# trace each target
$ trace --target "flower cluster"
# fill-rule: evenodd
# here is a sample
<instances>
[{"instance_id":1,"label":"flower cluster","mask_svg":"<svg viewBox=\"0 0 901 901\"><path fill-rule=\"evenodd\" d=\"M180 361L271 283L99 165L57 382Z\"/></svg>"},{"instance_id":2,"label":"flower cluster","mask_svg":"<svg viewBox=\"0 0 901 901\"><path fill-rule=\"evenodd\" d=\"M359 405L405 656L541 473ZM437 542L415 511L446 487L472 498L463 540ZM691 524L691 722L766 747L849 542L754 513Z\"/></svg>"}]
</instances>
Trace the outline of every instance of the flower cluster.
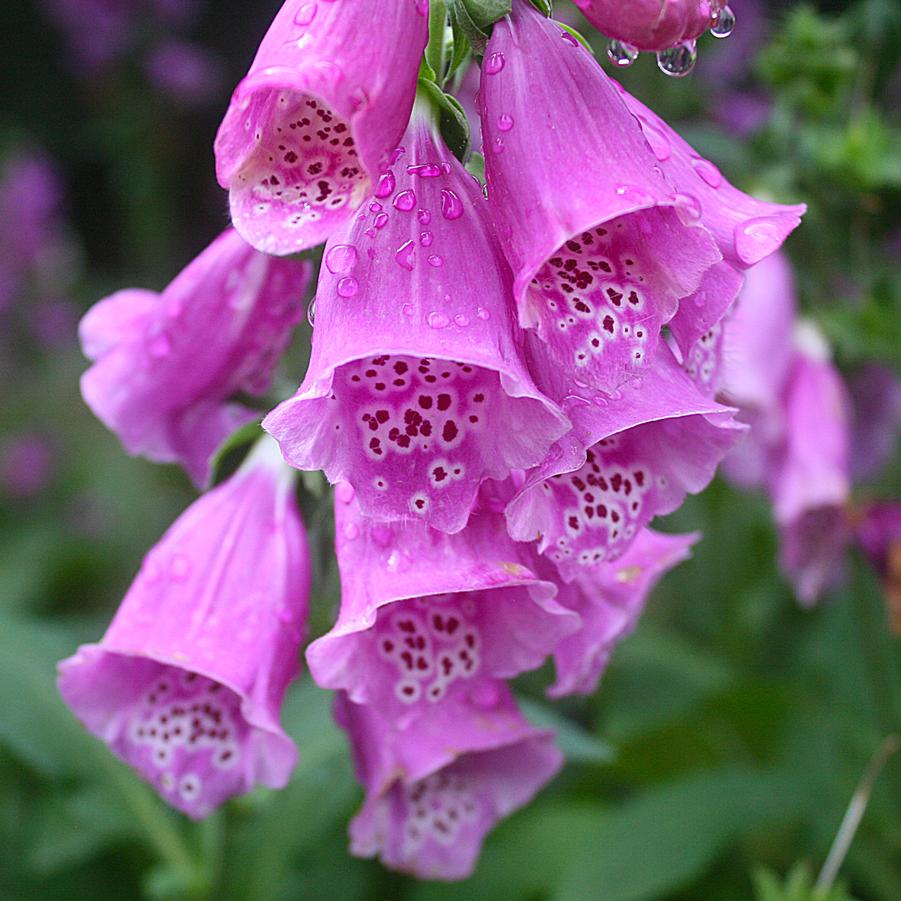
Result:
<instances>
[{"instance_id":1,"label":"flower cluster","mask_svg":"<svg viewBox=\"0 0 901 901\"><path fill-rule=\"evenodd\" d=\"M554 659L553 697L594 691L616 644L634 628L653 584L687 555L698 536L657 533L648 524L703 489L747 429L716 397L723 375L721 329L749 269L769 257L797 225L803 209L756 200L738 190L655 115L609 78L574 36L525 0L494 24L480 61L478 101L487 189L444 142L448 124L466 124L458 103L443 92L451 74L443 18L423 0L287 0L230 104L215 141L218 180L228 189L233 225L160 294L130 289L103 300L83 320L80 338L93 364L82 380L84 399L131 453L182 464L200 487L209 484L212 454L233 430L256 416L244 401L263 394L299 315L311 265L296 253L325 242L318 279L310 363L300 388L264 417L265 435L237 473L199 498L151 551L106 636L61 665L59 688L83 722L175 805L194 817L255 784L284 785L296 756L277 719L304 630L310 568L293 486L295 470L323 470L334 487L335 543L343 590L337 621L305 654L313 680L336 693L336 719L348 734L366 801L351 826L352 850L425 877L455 879L471 873L486 832L550 781L563 762L550 733L526 722L506 681ZM678 39L698 33L691 17L678 22ZM582 4L599 18L608 4Z\"/></svg>"}]
</instances>

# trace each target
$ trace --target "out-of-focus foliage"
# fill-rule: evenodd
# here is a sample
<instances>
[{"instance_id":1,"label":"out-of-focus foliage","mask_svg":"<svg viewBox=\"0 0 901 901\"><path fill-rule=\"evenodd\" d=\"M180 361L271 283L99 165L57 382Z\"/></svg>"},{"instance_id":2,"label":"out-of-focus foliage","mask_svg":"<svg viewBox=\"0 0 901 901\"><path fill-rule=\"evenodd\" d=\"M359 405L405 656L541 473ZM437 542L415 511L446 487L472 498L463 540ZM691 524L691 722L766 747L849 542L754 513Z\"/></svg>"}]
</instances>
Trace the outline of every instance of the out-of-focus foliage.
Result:
<instances>
[{"instance_id":1,"label":"out-of-focus foliage","mask_svg":"<svg viewBox=\"0 0 901 901\"><path fill-rule=\"evenodd\" d=\"M210 146L219 117L278 1L208 0L179 22L150 14L151 2L135 3L121 47L100 65L85 66L50 0L0 4L0 168L14 153L41 154L59 176L54 252L29 269L0 314L0 827L0 898L21 901L159 899L282 901L299 898L602 901L736 901L892 901L901 897L901 757L888 761L841 872L841 886L818 894L813 883L869 758L884 736L901 730L901 654L889 630L879 579L862 559L851 558L847 585L811 612L801 612L775 568L775 539L766 502L718 483L665 522L666 530L703 530L694 558L663 581L637 633L620 647L597 696L548 708L540 698L550 674L532 674L519 685L529 715L557 727L570 764L550 788L491 835L475 877L460 886L419 884L347 855L346 824L360 799L342 736L330 722L329 699L305 678L289 696L284 725L301 746L302 762L285 792L259 791L197 825L172 812L75 722L54 691L54 663L80 643L99 636L145 552L194 494L179 471L127 458L78 398L77 316L96 298L128 283L158 289L226 225L226 201L214 182ZM897 364L901 255L901 4L887 0L806 4L737 2L738 30L723 44L703 38L697 73L679 82L666 80L648 58L620 75L624 84L673 122L744 189L810 204L809 216L789 245L805 310L822 325L849 375L865 360ZM304 479L304 502L317 571L312 634L326 630L338 598L321 477ZM217 61L218 87L210 94L177 94L148 62L173 35ZM274 395L293 389L304 371L309 331L303 328ZM560 0L554 7L593 40L600 59L604 43ZM897 459L880 484L860 491L898 490ZM98 33L99 5L84 0L84 19ZM757 37L737 45L745 21Z\"/></svg>"}]
</instances>

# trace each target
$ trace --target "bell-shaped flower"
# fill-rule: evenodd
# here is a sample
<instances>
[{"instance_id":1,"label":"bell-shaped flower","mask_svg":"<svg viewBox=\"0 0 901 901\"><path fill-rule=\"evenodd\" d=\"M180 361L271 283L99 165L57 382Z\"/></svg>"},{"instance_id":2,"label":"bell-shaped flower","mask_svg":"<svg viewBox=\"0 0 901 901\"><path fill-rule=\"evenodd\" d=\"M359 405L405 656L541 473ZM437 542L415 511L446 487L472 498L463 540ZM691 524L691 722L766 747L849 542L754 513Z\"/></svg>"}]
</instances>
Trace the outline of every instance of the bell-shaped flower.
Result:
<instances>
[{"instance_id":1,"label":"bell-shaped flower","mask_svg":"<svg viewBox=\"0 0 901 901\"><path fill-rule=\"evenodd\" d=\"M149 554L101 642L84 646L59 666L59 690L85 727L140 774L165 800L194 818L203 817L231 796L249 791L256 783L279 789L286 784L298 757L295 745L280 727L279 712L288 684L298 675L298 652L307 614L310 571L306 539L294 496L294 473L282 461L276 447L267 438L229 480L200 498L176 521Z\"/></svg>"},{"instance_id":2,"label":"bell-shaped flower","mask_svg":"<svg viewBox=\"0 0 901 901\"><path fill-rule=\"evenodd\" d=\"M581 382L612 391L653 357L661 326L672 319L682 298L697 292L705 273L722 259L716 244L663 174L657 160L615 82L608 78L588 51L558 25L540 14L527 0L515 0L511 14L495 24L482 66L480 101L490 207L504 249L511 264L521 325L537 329L559 364Z\"/></svg>"},{"instance_id":3,"label":"bell-shaped flower","mask_svg":"<svg viewBox=\"0 0 901 901\"><path fill-rule=\"evenodd\" d=\"M246 77L238 85L214 143L218 183L229 190L232 219L239 232L260 251L284 255L317 245L348 220L373 189L405 129L413 102L421 56L426 43L428 4L422 0L357 0L345 2L286 0L266 34Z\"/></svg>"},{"instance_id":4,"label":"bell-shaped flower","mask_svg":"<svg viewBox=\"0 0 901 901\"><path fill-rule=\"evenodd\" d=\"M628 0L572 0L588 21L606 36L620 41L638 50L659 52L697 38L712 25L715 16L723 9L726 0Z\"/></svg>"},{"instance_id":5,"label":"bell-shaped flower","mask_svg":"<svg viewBox=\"0 0 901 901\"><path fill-rule=\"evenodd\" d=\"M239 392L258 396L267 390L273 369L299 317L310 272L309 262L273 259L254 250L232 229L220 236L160 294L136 289L120 291L95 305L80 322L80 337L85 355L95 362L80 380L84 400L102 422L115 432L128 452L159 462L179 462L197 484L205 484L209 474L209 458L221 442L237 427L257 417L254 411L229 399Z\"/></svg>"},{"instance_id":6,"label":"bell-shaped flower","mask_svg":"<svg viewBox=\"0 0 901 901\"><path fill-rule=\"evenodd\" d=\"M561 586L559 600L565 606L579 614L582 624L579 630L562 641L555 650L556 681L547 692L552 698L572 694L589 694L594 692L617 644L633 631L644 608L649 594L660 579L672 568L689 557L691 546L700 538L700 534L677 535L658 533L646 528L638 533L634 542L616 562L604 564L582 575L570 584Z\"/></svg>"},{"instance_id":7,"label":"bell-shaped flower","mask_svg":"<svg viewBox=\"0 0 901 901\"><path fill-rule=\"evenodd\" d=\"M484 677L508 678L541 665L558 643L578 628L578 617L553 601L557 591L554 581L540 579L534 572L536 561L530 546L512 541L506 534L503 514L481 506L463 531L448 536L417 521L385 523L362 518L351 486L342 482L335 491L336 547L342 582L342 602L336 626L308 647L307 658L312 676L322 688L345 690L353 702L374 705L397 718L428 713L449 695L465 694Z\"/></svg>"},{"instance_id":8,"label":"bell-shaped flower","mask_svg":"<svg viewBox=\"0 0 901 901\"><path fill-rule=\"evenodd\" d=\"M536 465L569 425L560 410L537 390L522 360L519 334L510 300L510 276L490 229L486 203L479 188L437 136L427 106L417 103L411 126L372 202L327 245L316 298L312 354L308 372L296 395L270 413L263 425L279 442L288 462L301 469L323 469L331 482L346 480L354 487L364 515L386 520L413 516L444 532L456 532L464 527L481 481L506 478L512 470Z\"/></svg>"},{"instance_id":9,"label":"bell-shaped flower","mask_svg":"<svg viewBox=\"0 0 901 901\"><path fill-rule=\"evenodd\" d=\"M532 369L541 388L560 402L573 422L573 430L551 450L542 464L527 473L522 489L506 508L510 534L519 541L539 540L539 550L555 562L564 580L620 557L651 518L671 512L680 506L687 493L698 493L712 480L719 462L746 430L733 419L734 410L724 407L697 390L664 343L658 346L654 359L640 377L626 383L614 397L573 386L537 340L530 343Z\"/></svg>"},{"instance_id":10,"label":"bell-shaped flower","mask_svg":"<svg viewBox=\"0 0 901 901\"><path fill-rule=\"evenodd\" d=\"M339 693L335 716L349 735L359 778L366 790L365 804L350 825L352 854L364 857L378 856L386 866L428 879L455 880L466 878L474 869L484 838L497 822L524 805L560 770L564 759L553 743L553 733L531 727L523 718L504 682L483 682L480 693L468 701L461 698L448 707L440 724L416 722L401 729L377 707L355 704Z\"/></svg>"}]
</instances>

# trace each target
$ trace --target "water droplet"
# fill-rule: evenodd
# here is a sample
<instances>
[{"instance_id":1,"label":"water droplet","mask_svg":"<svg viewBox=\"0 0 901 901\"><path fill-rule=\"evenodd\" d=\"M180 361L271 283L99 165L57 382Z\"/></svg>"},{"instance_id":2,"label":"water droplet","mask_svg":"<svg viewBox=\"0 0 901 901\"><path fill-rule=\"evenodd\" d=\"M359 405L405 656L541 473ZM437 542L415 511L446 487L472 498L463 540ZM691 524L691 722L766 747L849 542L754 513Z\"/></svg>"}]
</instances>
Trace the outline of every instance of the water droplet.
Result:
<instances>
[{"instance_id":1,"label":"water droplet","mask_svg":"<svg viewBox=\"0 0 901 901\"><path fill-rule=\"evenodd\" d=\"M663 73L672 77L683 77L689 74L693 69L697 59L696 47L694 41L688 41L658 53L657 58L658 66Z\"/></svg>"},{"instance_id":2,"label":"water droplet","mask_svg":"<svg viewBox=\"0 0 901 901\"><path fill-rule=\"evenodd\" d=\"M355 523L346 523L343 529L343 533L346 539L351 540L355 540L359 535L359 526Z\"/></svg>"},{"instance_id":3,"label":"water droplet","mask_svg":"<svg viewBox=\"0 0 901 901\"><path fill-rule=\"evenodd\" d=\"M340 244L332 247L326 252L325 259L325 263L329 272L336 275L346 273L352 270L357 261L357 253L356 249L353 245L345 244Z\"/></svg>"},{"instance_id":4,"label":"water droplet","mask_svg":"<svg viewBox=\"0 0 901 901\"><path fill-rule=\"evenodd\" d=\"M616 187L616 193L627 201L639 205L650 205L654 203L654 198L650 193L638 186L629 184L621 184Z\"/></svg>"},{"instance_id":5,"label":"water droplet","mask_svg":"<svg viewBox=\"0 0 901 901\"><path fill-rule=\"evenodd\" d=\"M491 75L499 73L504 67L506 62L503 52L492 52L489 57L485 60L484 65L486 73Z\"/></svg>"},{"instance_id":6,"label":"water droplet","mask_svg":"<svg viewBox=\"0 0 901 901\"><path fill-rule=\"evenodd\" d=\"M398 146L393 152L389 160L388 166L393 166L405 152L405 148L402 146Z\"/></svg>"},{"instance_id":7,"label":"water droplet","mask_svg":"<svg viewBox=\"0 0 901 901\"><path fill-rule=\"evenodd\" d=\"M339 280L337 290L340 297L349 298L356 296L359 290L359 284L356 278L348 276Z\"/></svg>"},{"instance_id":8,"label":"water droplet","mask_svg":"<svg viewBox=\"0 0 901 901\"><path fill-rule=\"evenodd\" d=\"M312 23L317 11L317 6L316 2L309 2L300 7L294 17L294 23L299 26L306 26Z\"/></svg>"},{"instance_id":9,"label":"water droplet","mask_svg":"<svg viewBox=\"0 0 901 901\"><path fill-rule=\"evenodd\" d=\"M431 220L431 214L429 210L425 209L419 209L417 213L417 217L419 222L423 225L428 225Z\"/></svg>"},{"instance_id":10,"label":"water droplet","mask_svg":"<svg viewBox=\"0 0 901 901\"><path fill-rule=\"evenodd\" d=\"M162 569L159 563L154 559L149 560L145 560L143 571L144 580L148 584L153 584L159 581L162 576Z\"/></svg>"},{"instance_id":11,"label":"water droplet","mask_svg":"<svg viewBox=\"0 0 901 901\"><path fill-rule=\"evenodd\" d=\"M461 313L454 316L454 321L456 325L462 328L467 327L470 323L470 318L465 314Z\"/></svg>"},{"instance_id":12,"label":"water droplet","mask_svg":"<svg viewBox=\"0 0 901 901\"><path fill-rule=\"evenodd\" d=\"M448 326L450 323L448 316L441 312L436 311L429 314L427 321L429 326L434 329L442 329Z\"/></svg>"},{"instance_id":13,"label":"water droplet","mask_svg":"<svg viewBox=\"0 0 901 901\"><path fill-rule=\"evenodd\" d=\"M315 298L309 305L307 312L307 319L310 326L312 329L315 325Z\"/></svg>"},{"instance_id":14,"label":"water droplet","mask_svg":"<svg viewBox=\"0 0 901 901\"><path fill-rule=\"evenodd\" d=\"M618 68L627 68L633 65L639 54L638 49L627 43L617 40L609 40L607 48L607 56L611 63Z\"/></svg>"},{"instance_id":15,"label":"water droplet","mask_svg":"<svg viewBox=\"0 0 901 901\"><path fill-rule=\"evenodd\" d=\"M355 496L355 490L348 482L340 482L335 489L335 495L337 500L344 504L350 504L353 500Z\"/></svg>"},{"instance_id":16,"label":"water droplet","mask_svg":"<svg viewBox=\"0 0 901 901\"><path fill-rule=\"evenodd\" d=\"M383 198L390 196L395 191L396 181L393 172L389 171L380 177L375 194L376 197Z\"/></svg>"},{"instance_id":17,"label":"water droplet","mask_svg":"<svg viewBox=\"0 0 901 901\"><path fill-rule=\"evenodd\" d=\"M726 5L722 10L714 13L711 24L710 31L711 35L721 39L729 37L735 28L736 18L734 13L730 6Z\"/></svg>"},{"instance_id":18,"label":"water droplet","mask_svg":"<svg viewBox=\"0 0 901 901\"><path fill-rule=\"evenodd\" d=\"M658 161L662 162L668 159L671 154L671 146L669 140L664 132L655 125L643 117L639 117L644 135L655 156Z\"/></svg>"},{"instance_id":19,"label":"water droplet","mask_svg":"<svg viewBox=\"0 0 901 901\"><path fill-rule=\"evenodd\" d=\"M376 229L381 229L387 224L388 220L388 215L383 212L376 215L375 219L373 220L373 224Z\"/></svg>"},{"instance_id":20,"label":"water droplet","mask_svg":"<svg viewBox=\"0 0 901 901\"><path fill-rule=\"evenodd\" d=\"M441 256L437 255L430 255L427 259L428 264L435 268L440 268L443 264L443 260Z\"/></svg>"},{"instance_id":21,"label":"water droplet","mask_svg":"<svg viewBox=\"0 0 901 901\"><path fill-rule=\"evenodd\" d=\"M395 254L395 260L402 268L413 271L413 256L416 246L414 240L408 240L398 248Z\"/></svg>"},{"instance_id":22,"label":"water droplet","mask_svg":"<svg viewBox=\"0 0 901 901\"><path fill-rule=\"evenodd\" d=\"M477 315L480 320L486 321L490 319L490 312L486 309L482 307L477 307Z\"/></svg>"},{"instance_id":23,"label":"water droplet","mask_svg":"<svg viewBox=\"0 0 901 901\"><path fill-rule=\"evenodd\" d=\"M429 231L425 231L420 234L420 242L421 246L425 247L429 247L432 245L434 238L433 234Z\"/></svg>"},{"instance_id":24,"label":"water droplet","mask_svg":"<svg viewBox=\"0 0 901 901\"><path fill-rule=\"evenodd\" d=\"M455 220L461 217L463 213L463 206L458 196L452 190L446 189L442 189L441 194L441 208L442 214L446 220Z\"/></svg>"},{"instance_id":25,"label":"water droplet","mask_svg":"<svg viewBox=\"0 0 901 901\"><path fill-rule=\"evenodd\" d=\"M722 181L722 176L717 166L708 160L701 158L693 158L692 163L693 167L700 178L709 186L715 189L721 185Z\"/></svg>"},{"instance_id":26,"label":"water droplet","mask_svg":"<svg viewBox=\"0 0 901 901\"><path fill-rule=\"evenodd\" d=\"M561 30L561 37L565 42L574 47L579 47L579 41L572 34L565 30Z\"/></svg>"},{"instance_id":27,"label":"water droplet","mask_svg":"<svg viewBox=\"0 0 901 901\"><path fill-rule=\"evenodd\" d=\"M500 154L504 151L505 147L503 140L499 137L496 137L493 143L494 154Z\"/></svg>"},{"instance_id":28,"label":"water droplet","mask_svg":"<svg viewBox=\"0 0 901 901\"><path fill-rule=\"evenodd\" d=\"M406 170L408 174L424 178L431 178L440 176L442 173L442 169L438 164L432 163L419 164L408 166Z\"/></svg>"},{"instance_id":29,"label":"water droplet","mask_svg":"<svg viewBox=\"0 0 901 901\"><path fill-rule=\"evenodd\" d=\"M403 304L402 309L403 314L408 317L412 317L414 313L414 305L408 302Z\"/></svg>"},{"instance_id":30,"label":"water droplet","mask_svg":"<svg viewBox=\"0 0 901 901\"><path fill-rule=\"evenodd\" d=\"M777 249L783 241L785 233L782 221L779 217L757 217L736 226L734 234L736 253L745 265L754 265Z\"/></svg>"},{"instance_id":31,"label":"water droplet","mask_svg":"<svg viewBox=\"0 0 901 901\"><path fill-rule=\"evenodd\" d=\"M162 333L154 337L151 341L149 347L150 354L154 357L159 359L168 355L173 347L170 339L166 334Z\"/></svg>"},{"instance_id":32,"label":"water droplet","mask_svg":"<svg viewBox=\"0 0 901 901\"><path fill-rule=\"evenodd\" d=\"M513 128L514 120L511 115L504 113L499 116L497 120L497 126L500 131L504 132L508 132Z\"/></svg>"},{"instance_id":33,"label":"water droplet","mask_svg":"<svg viewBox=\"0 0 901 901\"><path fill-rule=\"evenodd\" d=\"M393 532L390 526L379 523L371 525L369 534L372 539L379 547L386 548L391 544L393 537Z\"/></svg>"},{"instance_id":34,"label":"water droplet","mask_svg":"<svg viewBox=\"0 0 901 901\"><path fill-rule=\"evenodd\" d=\"M416 202L416 197L414 191L410 190L406 190L397 194L393 200L393 204L395 208L401 211L408 211L412 210Z\"/></svg>"},{"instance_id":35,"label":"water droplet","mask_svg":"<svg viewBox=\"0 0 901 901\"><path fill-rule=\"evenodd\" d=\"M181 553L176 553L171 558L168 569L169 577L175 581L185 581L191 573L191 563L187 556Z\"/></svg>"},{"instance_id":36,"label":"water droplet","mask_svg":"<svg viewBox=\"0 0 901 901\"><path fill-rule=\"evenodd\" d=\"M673 201L678 214L685 224L691 224L696 222L701 218L702 212L701 204L697 197L689 194L681 193L677 193L673 195Z\"/></svg>"},{"instance_id":37,"label":"water droplet","mask_svg":"<svg viewBox=\"0 0 901 901\"><path fill-rule=\"evenodd\" d=\"M369 206L369 210L374 213L381 212L383 208L381 203L377 201L372 201Z\"/></svg>"}]
</instances>

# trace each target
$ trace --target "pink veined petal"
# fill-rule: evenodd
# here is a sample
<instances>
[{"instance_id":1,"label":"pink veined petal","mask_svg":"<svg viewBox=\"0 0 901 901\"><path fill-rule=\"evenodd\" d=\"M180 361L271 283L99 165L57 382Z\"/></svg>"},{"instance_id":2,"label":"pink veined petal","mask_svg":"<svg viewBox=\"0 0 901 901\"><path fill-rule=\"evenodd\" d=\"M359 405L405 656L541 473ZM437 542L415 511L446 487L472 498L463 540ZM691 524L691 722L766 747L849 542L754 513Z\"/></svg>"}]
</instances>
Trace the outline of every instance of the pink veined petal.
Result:
<instances>
[{"instance_id":1,"label":"pink veined petal","mask_svg":"<svg viewBox=\"0 0 901 901\"><path fill-rule=\"evenodd\" d=\"M414 517L445 532L456 532L464 527L481 481L505 478L511 470L534 465L570 425L559 409L536 389L521 357L520 340L509 298L510 275L491 234L484 199L478 187L435 134L427 113L417 110L379 191L363 213L328 242L320 275L310 367L296 395L270 413L263 426L278 440L288 462L301 469L323 469L331 482L346 480L354 487L364 515L385 520Z\"/></svg>"},{"instance_id":2,"label":"pink veined petal","mask_svg":"<svg viewBox=\"0 0 901 901\"><path fill-rule=\"evenodd\" d=\"M297 656L306 621L310 573L306 538L294 498L293 478L274 447L262 445L230 480L196 501L173 525L148 556L105 635L99 644L86 645L59 665L59 691L82 723L151 784L166 801L194 818L204 817L230 796L248 791L256 784L284 787L297 760L297 750L278 722L285 690L298 673Z\"/></svg>"},{"instance_id":3,"label":"pink veined petal","mask_svg":"<svg viewBox=\"0 0 901 901\"><path fill-rule=\"evenodd\" d=\"M521 715L503 682L484 682L479 699L454 705L439 724L417 722L400 730L376 708L350 703L342 693L336 698L336 718L349 735L360 781L366 788L365 804L350 825L351 852L360 857L379 856L386 866L429 879L452 880L464 879L474 870L483 839L498 821L525 804L559 771L564 759L553 743L553 734L530 727Z\"/></svg>"},{"instance_id":4,"label":"pink veined petal","mask_svg":"<svg viewBox=\"0 0 901 901\"><path fill-rule=\"evenodd\" d=\"M628 0L574 0L575 4L591 24L608 37L617 39L642 51L662 51L686 41L694 40L710 27L713 17L725 4L725 0Z\"/></svg>"},{"instance_id":5,"label":"pink veined petal","mask_svg":"<svg viewBox=\"0 0 901 901\"><path fill-rule=\"evenodd\" d=\"M706 271L722 258L709 232L686 214L682 200L662 172L640 128L616 86L584 48L562 39L564 31L526 2L515 2L511 15L495 24L482 69L480 101L490 205L502 245L514 271L514 290L522 326L537 329L561 367L585 384L612 391L652 358L662 325L674 318L681 299L696 292Z\"/></svg>"},{"instance_id":6,"label":"pink veined petal","mask_svg":"<svg viewBox=\"0 0 901 901\"><path fill-rule=\"evenodd\" d=\"M414 99L420 57L427 41L427 6L418 0L354 0L354 4L287 0L273 21L244 80L238 85L215 140L218 183L229 190L233 224L258 250L282 256L319 244L351 217L373 188L404 131Z\"/></svg>"},{"instance_id":7,"label":"pink veined petal","mask_svg":"<svg viewBox=\"0 0 901 901\"><path fill-rule=\"evenodd\" d=\"M259 395L267 391L272 372L301 314L302 300L310 275L310 263L270 258L254 250L232 229L220 236L159 295L140 290L124 290L96 304L83 319L79 330L85 354L95 362L81 379L82 394L90 409L117 435L128 452L160 462L179 462L201 486L209 479L209 457L234 428L255 418L256 413L228 399L237 392Z\"/></svg>"},{"instance_id":8,"label":"pink veined petal","mask_svg":"<svg viewBox=\"0 0 901 901\"><path fill-rule=\"evenodd\" d=\"M418 522L379 523L362 517L350 486L343 482L336 490L336 548L342 580L341 610L335 627L308 647L307 656L312 676L322 688L345 690L351 701L376 705L381 711L394 711L398 718L429 711L450 696L465 695L485 677L508 678L541 665L560 640L578 628L578 617L555 603L556 585L535 575L536 561L530 547L508 539L502 514L483 509L473 514L466 528L453 536L437 532Z\"/></svg>"},{"instance_id":9,"label":"pink veined petal","mask_svg":"<svg viewBox=\"0 0 901 901\"><path fill-rule=\"evenodd\" d=\"M580 394L577 388L565 388L547 357L532 353L532 364L539 384L553 397L558 397L575 425L572 433L555 447L542 464L527 472L522 489L507 507L508 529L516 540L539 540L539 550L556 563L565 581L600 564L619 558L651 518L675 511L687 493L698 493L711 481L720 460L742 435L745 428L733 419L734 410L722 406L699 392L663 345L641 378L626 384L615 397Z\"/></svg>"},{"instance_id":10,"label":"pink veined petal","mask_svg":"<svg viewBox=\"0 0 901 901\"><path fill-rule=\"evenodd\" d=\"M614 563L603 564L560 588L560 602L578 614L582 622L581 628L558 645L555 655L557 678L547 695L556 698L572 694L589 694L594 692L615 648L621 640L633 631L643 610L648 596L660 579L671 569L690 556L690 547L700 539L699 533L684 535L665 535L646 528L641 530L628 550Z\"/></svg>"}]
</instances>

